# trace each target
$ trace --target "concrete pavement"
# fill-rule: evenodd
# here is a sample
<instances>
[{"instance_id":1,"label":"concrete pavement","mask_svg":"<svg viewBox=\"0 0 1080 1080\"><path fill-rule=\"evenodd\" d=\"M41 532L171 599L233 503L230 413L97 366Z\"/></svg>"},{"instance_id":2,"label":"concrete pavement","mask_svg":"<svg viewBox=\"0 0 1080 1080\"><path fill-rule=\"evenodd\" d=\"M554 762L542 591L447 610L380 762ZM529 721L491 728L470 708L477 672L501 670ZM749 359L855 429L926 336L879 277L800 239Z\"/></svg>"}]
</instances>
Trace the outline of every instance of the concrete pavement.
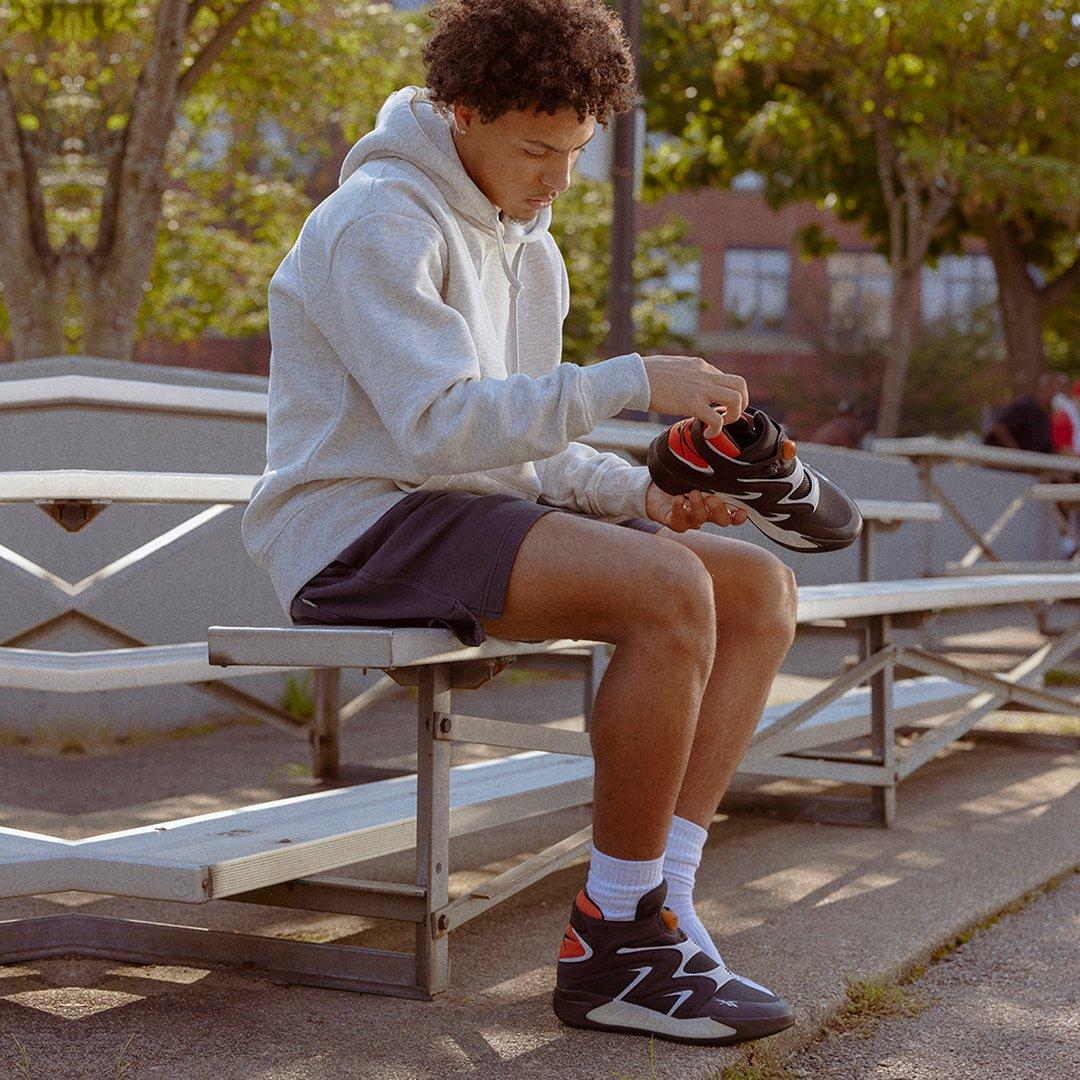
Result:
<instances>
[{"instance_id":1,"label":"concrete pavement","mask_svg":"<svg viewBox=\"0 0 1080 1080\"><path fill-rule=\"evenodd\" d=\"M562 1028L549 1009L554 960L570 901L587 874L582 860L458 930L451 938L452 989L431 1004L277 984L252 971L138 967L102 961L36 962L0 971L0 1057L11 1075L78 1080L117 1075L216 1080L479 1076L516 1078L649 1076L646 1039ZM792 823L720 815L713 825L699 877L699 910L731 967L785 994L799 1010L797 1027L757 1045L781 1051L804 1045L844 998L846 982L901 972L959 932L1080 861L1080 759L1072 752L962 742L937 758L900 787L898 822L891 830ZM268 729L241 725L183 739L166 740L69 761L8 750L10 784L1 797L4 824L75 836L311 790L303 747ZM411 932L401 924L216 903L198 909L68 894L0 903L0 918L78 910L394 948L411 948ZM587 808L459 839L452 845L452 894L462 892L513 863L587 823ZM477 714L569 723L581 704L578 681L552 674L529 685L496 682L459 700L461 709ZM350 781L407 770L412 700L403 690L345 736L345 760L369 762ZM708 1050L657 1042L653 1053L658 1077L708 1077L743 1054L739 1049ZM412 872L407 853L362 865L356 875L389 879Z\"/></svg>"}]
</instances>

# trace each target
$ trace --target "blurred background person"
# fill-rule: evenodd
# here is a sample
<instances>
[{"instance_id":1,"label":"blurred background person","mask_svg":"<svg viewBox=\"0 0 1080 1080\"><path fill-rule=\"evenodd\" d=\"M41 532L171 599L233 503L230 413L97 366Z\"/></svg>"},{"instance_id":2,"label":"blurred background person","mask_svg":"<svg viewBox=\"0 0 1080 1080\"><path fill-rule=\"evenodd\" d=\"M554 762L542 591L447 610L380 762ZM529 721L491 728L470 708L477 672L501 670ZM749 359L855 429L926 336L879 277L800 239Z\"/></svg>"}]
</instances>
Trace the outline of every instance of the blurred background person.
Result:
<instances>
[{"instance_id":1,"label":"blurred background person","mask_svg":"<svg viewBox=\"0 0 1080 1080\"><path fill-rule=\"evenodd\" d=\"M843 399L837 403L835 415L827 420L810 435L807 441L827 445L850 448L862 448L867 437L873 427L873 419L868 410L861 404L850 399Z\"/></svg>"},{"instance_id":2,"label":"blurred background person","mask_svg":"<svg viewBox=\"0 0 1080 1080\"><path fill-rule=\"evenodd\" d=\"M1049 453L1054 452L1052 432L1052 416L1054 396L1068 387L1068 375L1059 371L1048 371L1041 374L1035 394L1021 397L1005 408L985 432L983 441L986 445Z\"/></svg>"}]
</instances>

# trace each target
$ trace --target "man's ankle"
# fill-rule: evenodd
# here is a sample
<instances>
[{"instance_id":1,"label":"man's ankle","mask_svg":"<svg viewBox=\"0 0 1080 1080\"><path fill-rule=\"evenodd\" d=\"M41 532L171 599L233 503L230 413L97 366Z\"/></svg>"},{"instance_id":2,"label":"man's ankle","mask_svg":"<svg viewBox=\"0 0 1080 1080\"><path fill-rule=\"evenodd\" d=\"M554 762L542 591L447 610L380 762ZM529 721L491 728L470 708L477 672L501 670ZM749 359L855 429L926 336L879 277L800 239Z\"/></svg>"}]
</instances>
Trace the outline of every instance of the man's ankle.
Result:
<instances>
[{"instance_id":1,"label":"man's ankle","mask_svg":"<svg viewBox=\"0 0 1080 1080\"><path fill-rule=\"evenodd\" d=\"M635 918L638 903L643 896L657 886L662 880L663 856L650 860L636 861L619 859L599 851L594 844L591 848L591 859L588 879L585 890L590 899L597 905L606 920L627 921Z\"/></svg>"}]
</instances>

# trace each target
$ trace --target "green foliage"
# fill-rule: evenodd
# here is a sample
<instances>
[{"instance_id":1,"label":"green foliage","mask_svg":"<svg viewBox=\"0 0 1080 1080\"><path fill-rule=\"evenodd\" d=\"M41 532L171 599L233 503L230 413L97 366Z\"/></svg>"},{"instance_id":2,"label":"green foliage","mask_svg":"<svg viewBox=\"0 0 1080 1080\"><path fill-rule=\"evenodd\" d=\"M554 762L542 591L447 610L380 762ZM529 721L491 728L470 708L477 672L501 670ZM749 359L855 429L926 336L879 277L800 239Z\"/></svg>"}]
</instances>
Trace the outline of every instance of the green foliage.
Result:
<instances>
[{"instance_id":1,"label":"green foliage","mask_svg":"<svg viewBox=\"0 0 1080 1080\"><path fill-rule=\"evenodd\" d=\"M551 230L566 261L571 293L571 308L564 325L563 358L566 362L589 363L602 358L609 325L606 315L610 286L609 258L613 195L610 183L577 176L555 205ZM644 354L664 348L687 350L693 347L692 339L670 331L667 306L690 299L691 292L671 288L665 281L668 271L693 261L698 249L683 242L688 226L684 219L673 217L660 226L639 233L633 269L636 300L634 306L635 348Z\"/></svg>"},{"instance_id":2,"label":"green foliage","mask_svg":"<svg viewBox=\"0 0 1080 1080\"><path fill-rule=\"evenodd\" d=\"M938 435L953 436L971 432L982 433L983 408L999 402L1009 396L1009 384L1000 341L990 309L976 314L969 328L961 329L946 323L927 327L914 346L906 382L900 436Z\"/></svg>"},{"instance_id":3,"label":"green foliage","mask_svg":"<svg viewBox=\"0 0 1080 1080\"><path fill-rule=\"evenodd\" d=\"M309 719L314 716L316 698L314 672L307 671L299 676L290 674L286 679L284 692L281 699L281 706L284 710L301 719Z\"/></svg>"},{"instance_id":4,"label":"green foliage","mask_svg":"<svg viewBox=\"0 0 1080 1080\"><path fill-rule=\"evenodd\" d=\"M398 13L389 5L342 1L328 6L304 0L281 0L266 5L202 79L184 105L167 166L171 181L164 203L150 285L138 319L139 334L185 342L209 333L232 337L263 333L267 330L266 288L271 277L321 193L316 171L340 157L341 146L369 130L385 97L401 85L424 81L419 51L427 24L421 13ZM205 8L196 20L192 35L207 37L217 25L213 13Z\"/></svg>"},{"instance_id":5,"label":"green foliage","mask_svg":"<svg viewBox=\"0 0 1080 1080\"><path fill-rule=\"evenodd\" d=\"M185 92L179 103L166 163L166 191L154 263L139 314L138 332L183 342L206 332L232 336L265 331L265 287L311 207L318 166L338 156L341 144L370 128L385 96L400 85L423 79L419 51L427 26L426 14L395 11L391 4L340 0L266 0ZM0 66L10 85L18 121L38 160L48 236L53 248L93 250L100 240L101 198L110 162L126 135L139 76L151 53L158 5L126 0L11 0L0 7ZM200 4L189 28L179 78L244 4L237 0ZM82 322L75 311L68 334L77 340ZM7 331L7 321L0 303L0 334Z\"/></svg>"},{"instance_id":6,"label":"green foliage","mask_svg":"<svg viewBox=\"0 0 1080 1080\"><path fill-rule=\"evenodd\" d=\"M1074 120L1080 110L1080 23L1063 0L996 0L979 4L961 0L738 0L674 0L646 5L642 75L650 130L667 138L649 154L646 190L651 197L699 185L726 187L734 175L749 167L764 175L766 200L772 208L807 199L844 221L861 222L877 251L887 256L922 255L915 225L930 192L957 189L960 194L925 249L928 258L959 250L962 236L976 230L985 215L1020 223L1026 257L1050 280L1077 259L1075 237L1080 218L1080 128ZM1071 368L1078 361L1076 317L1055 312L1045 335L1051 364ZM878 158L881 150L896 154L890 182L918 213L891 234ZM797 233L803 255L820 256L835 242L819 228Z\"/></svg>"}]
</instances>

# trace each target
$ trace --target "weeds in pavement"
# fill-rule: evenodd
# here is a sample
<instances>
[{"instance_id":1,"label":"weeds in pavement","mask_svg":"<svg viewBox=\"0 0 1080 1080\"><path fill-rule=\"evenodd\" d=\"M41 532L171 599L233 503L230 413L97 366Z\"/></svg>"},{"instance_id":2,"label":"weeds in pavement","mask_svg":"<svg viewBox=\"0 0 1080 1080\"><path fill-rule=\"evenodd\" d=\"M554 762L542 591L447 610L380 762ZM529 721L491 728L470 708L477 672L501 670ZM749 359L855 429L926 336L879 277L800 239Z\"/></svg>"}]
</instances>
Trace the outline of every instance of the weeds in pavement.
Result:
<instances>
[{"instance_id":1,"label":"weeds in pavement","mask_svg":"<svg viewBox=\"0 0 1080 1080\"><path fill-rule=\"evenodd\" d=\"M132 1074L128 1071L134 1068L134 1064L125 1060L125 1055L134 1037L134 1033L132 1033L122 1048L117 1058L114 1080L123 1080Z\"/></svg>"},{"instance_id":2,"label":"weeds in pavement","mask_svg":"<svg viewBox=\"0 0 1080 1080\"><path fill-rule=\"evenodd\" d=\"M756 1048L749 1051L746 1057L729 1065L710 1076L709 1080L795 1080L796 1075L792 1072L774 1055L762 1052Z\"/></svg>"},{"instance_id":3,"label":"weeds in pavement","mask_svg":"<svg viewBox=\"0 0 1080 1080\"><path fill-rule=\"evenodd\" d=\"M847 981L847 999L838 1011L823 1024L823 1033L832 1036L849 1033L865 1038L870 1036L878 1023L884 1019L897 1016L916 1016L931 1004L920 994L892 978L880 977L861 981Z\"/></svg>"},{"instance_id":4,"label":"weeds in pavement","mask_svg":"<svg viewBox=\"0 0 1080 1080\"><path fill-rule=\"evenodd\" d=\"M620 1073L616 1074L616 1080L659 1080L654 1057L655 1049L655 1038L649 1038L647 1049L647 1059L649 1071L644 1077L639 1077L626 1073Z\"/></svg>"},{"instance_id":5,"label":"weeds in pavement","mask_svg":"<svg viewBox=\"0 0 1080 1080\"><path fill-rule=\"evenodd\" d=\"M112 1080L126 1080L134 1075L135 1063L127 1060L127 1053L136 1035L132 1032L120 1049L112 1074ZM30 1067L30 1054L21 1042L12 1035L11 1039L18 1051L18 1061L14 1063L19 1080L33 1080L33 1073Z\"/></svg>"},{"instance_id":6,"label":"weeds in pavement","mask_svg":"<svg viewBox=\"0 0 1080 1080\"><path fill-rule=\"evenodd\" d=\"M20 1059L15 1063L22 1080L33 1080L33 1075L30 1068L29 1056L26 1048L12 1033L11 1038L18 1050Z\"/></svg>"}]
</instances>

